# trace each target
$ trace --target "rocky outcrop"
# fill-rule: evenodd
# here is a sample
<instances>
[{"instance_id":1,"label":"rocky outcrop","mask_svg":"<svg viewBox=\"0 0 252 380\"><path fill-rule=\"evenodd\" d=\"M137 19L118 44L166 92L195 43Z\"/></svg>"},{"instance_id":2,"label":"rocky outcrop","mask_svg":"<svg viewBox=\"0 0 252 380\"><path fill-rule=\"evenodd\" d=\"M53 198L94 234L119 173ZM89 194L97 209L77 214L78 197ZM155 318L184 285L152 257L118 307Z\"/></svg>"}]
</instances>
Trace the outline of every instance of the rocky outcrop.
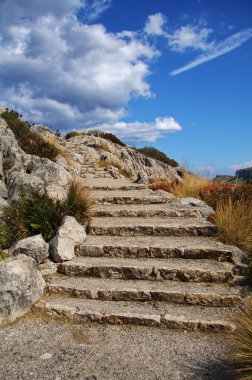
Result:
<instances>
[{"instance_id":1,"label":"rocky outcrop","mask_svg":"<svg viewBox=\"0 0 252 380\"><path fill-rule=\"evenodd\" d=\"M239 179L241 179L247 182L252 181L252 167L247 168L241 169L236 171L235 176Z\"/></svg>"},{"instance_id":2,"label":"rocky outcrop","mask_svg":"<svg viewBox=\"0 0 252 380\"><path fill-rule=\"evenodd\" d=\"M66 216L63 221L62 225L58 229L55 237L49 242L50 248L50 255L54 262L60 262L68 260L72 260L75 256L75 245L83 243L86 238L85 228L77 222L75 218L70 216Z\"/></svg>"},{"instance_id":3,"label":"rocky outcrop","mask_svg":"<svg viewBox=\"0 0 252 380\"><path fill-rule=\"evenodd\" d=\"M17 256L21 254L24 254L31 257L35 260L36 264L40 264L46 261L49 255L49 244L45 242L41 234L19 240L18 240L12 248L10 252L11 256Z\"/></svg>"},{"instance_id":4,"label":"rocky outcrop","mask_svg":"<svg viewBox=\"0 0 252 380\"><path fill-rule=\"evenodd\" d=\"M144 173L149 178L166 178L171 180L181 180L181 178L177 172L176 169L160 161L147 157L128 146L124 147L100 137L93 136L88 134L82 134L84 135L73 137L68 140L66 146L69 151L82 155L90 161L92 160L97 162L101 161L109 166L109 164L119 169L120 174L129 176L136 179L139 172Z\"/></svg>"},{"instance_id":5,"label":"rocky outcrop","mask_svg":"<svg viewBox=\"0 0 252 380\"><path fill-rule=\"evenodd\" d=\"M41 274L36 268L35 262L32 258L25 255L19 255L19 256L6 259L0 262L0 325L10 323L14 321L28 312L32 306L44 293L45 283Z\"/></svg>"}]
</instances>

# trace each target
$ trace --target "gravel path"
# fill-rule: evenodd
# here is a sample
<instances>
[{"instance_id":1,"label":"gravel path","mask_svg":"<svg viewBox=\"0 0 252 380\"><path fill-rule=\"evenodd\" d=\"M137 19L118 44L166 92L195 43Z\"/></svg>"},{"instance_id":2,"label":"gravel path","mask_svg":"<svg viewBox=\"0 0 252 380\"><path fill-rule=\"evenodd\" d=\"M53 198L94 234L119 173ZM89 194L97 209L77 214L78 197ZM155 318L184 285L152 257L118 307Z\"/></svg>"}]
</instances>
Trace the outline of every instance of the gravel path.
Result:
<instances>
[{"instance_id":1,"label":"gravel path","mask_svg":"<svg viewBox=\"0 0 252 380\"><path fill-rule=\"evenodd\" d=\"M79 325L62 323L39 319L27 318L11 326L0 330L0 380L66 380L70 379L87 380L218 380L234 380L235 378L226 364L224 355L232 351L232 335L212 334L206 334L197 332L175 331L133 326L121 326Z\"/></svg>"}]
</instances>

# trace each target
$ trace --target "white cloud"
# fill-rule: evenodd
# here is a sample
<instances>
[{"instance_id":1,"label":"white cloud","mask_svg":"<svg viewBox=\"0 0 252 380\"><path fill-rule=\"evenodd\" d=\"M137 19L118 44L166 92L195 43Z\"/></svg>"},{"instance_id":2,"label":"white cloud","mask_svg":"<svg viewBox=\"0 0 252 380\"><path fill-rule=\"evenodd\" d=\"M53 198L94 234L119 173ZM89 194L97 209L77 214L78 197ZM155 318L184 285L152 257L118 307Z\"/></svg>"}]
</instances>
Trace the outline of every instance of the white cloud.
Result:
<instances>
[{"instance_id":1,"label":"white cloud","mask_svg":"<svg viewBox=\"0 0 252 380\"><path fill-rule=\"evenodd\" d=\"M158 13L148 16L148 19L145 26L144 31L149 35L163 36L167 34L163 28L164 24L165 26L166 20L165 16L161 13Z\"/></svg>"},{"instance_id":2,"label":"white cloud","mask_svg":"<svg viewBox=\"0 0 252 380\"><path fill-rule=\"evenodd\" d=\"M247 161L247 162L240 164L234 164L229 166L228 168L234 171L241 169L252 167L252 161Z\"/></svg>"},{"instance_id":3,"label":"white cloud","mask_svg":"<svg viewBox=\"0 0 252 380\"><path fill-rule=\"evenodd\" d=\"M127 114L126 109L129 100L136 97L148 97L152 95L147 79L150 72L150 61L160 53L146 41L139 39L136 34L127 34L126 38L112 33L108 33L102 25L98 24L91 25L81 24L74 15L78 9L71 6L84 6L80 0L72 0L70 9L68 0L56 1L35 1L40 11L32 9L34 0L22 0L23 9L19 0L6 0L0 3L0 18L5 17L6 25L0 24L0 102L17 109L29 120L33 122L42 122L46 115L50 114L50 121L56 123L63 131L72 128L82 128L91 127L103 123L115 123ZM7 4L15 10L10 14Z\"/></svg>"},{"instance_id":4,"label":"white cloud","mask_svg":"<svg viewBox=\"0 0 252 380\"><path fill-rule=\"evenodd\" d=\"M252 28L248 28L234 34L223 41L214 44L213 47L204 54L201 55L197 58L191 62L180 68L174 70L170 72L170 75L174 76L198 66L204 63L214 59L227 53L239 47L246 42L252 37Z\"/></svg>"},{"instance_id":5,"label":"white cloud","mask_svg":"<svg viewBox=\"0 0 252 380\"><path fill-rule=\"evenodd\" d=\"M118 122L112 125L108 125L104 124L95 128L111 132L115 134L128 143L134 145L142 142L146 142L153 143L159 138L164 137L168 133L180 131L182 129L180 125L174 118L170 117L166 117L162 118L156 118L154 122L132 122L128 123L124 122Z\"/></svg>"},{"instance_id":6,"label":"white cloud","mask_svg":"<svg viewBox=\"0 0 252 380\"><path fill-rule=\"evenodd\" d=\"M93 21L99 18L100 15L110 8L112 4L112 0L86 0L85 3L86 7L81 10L83 11L79 12L79 14L80 17L86 19L90 21Z\"/></svg>"},{"instance_id":7,"label":"white cloud","mask_svg":"<svg viewBox=\"0 0 252 380\"><path fill-rule=\"evenodd\" d=\"M214 44L207 42L209 35L214 31L208 28L201 28L198 26L186 25L188 26L183 26L177 30L172 34L168 34L168 43L171 48L171 50L179 52L183 52L188 49L199 50L205 51L210 49Z\"/></svg>"}]
</instances>

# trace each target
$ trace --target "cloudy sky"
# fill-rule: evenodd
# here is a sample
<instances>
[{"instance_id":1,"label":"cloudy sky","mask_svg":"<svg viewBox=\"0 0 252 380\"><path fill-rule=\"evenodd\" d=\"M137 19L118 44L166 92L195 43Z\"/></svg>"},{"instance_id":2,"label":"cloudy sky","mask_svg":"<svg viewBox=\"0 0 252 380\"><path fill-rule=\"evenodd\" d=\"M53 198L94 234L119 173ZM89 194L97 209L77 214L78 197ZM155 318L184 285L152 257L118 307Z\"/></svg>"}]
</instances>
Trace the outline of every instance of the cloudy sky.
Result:
<instances>
[{"instance_id":1,"label":"cloudy sky","mask_svg":"<svg viewBox=\"0 0 252 380\"><path fill-rule=\"evenodd\" d=\"M21 112L27 120L46 124L64 133L71 130L81 130L89 128L104 129L116 134L127 143L135 146L154 145L182 164L187 164L191 169L204 174L232 173L239 167L252 166L252 0L70 0L0 0L0 103Z\"/></svg>"}]
</instances>

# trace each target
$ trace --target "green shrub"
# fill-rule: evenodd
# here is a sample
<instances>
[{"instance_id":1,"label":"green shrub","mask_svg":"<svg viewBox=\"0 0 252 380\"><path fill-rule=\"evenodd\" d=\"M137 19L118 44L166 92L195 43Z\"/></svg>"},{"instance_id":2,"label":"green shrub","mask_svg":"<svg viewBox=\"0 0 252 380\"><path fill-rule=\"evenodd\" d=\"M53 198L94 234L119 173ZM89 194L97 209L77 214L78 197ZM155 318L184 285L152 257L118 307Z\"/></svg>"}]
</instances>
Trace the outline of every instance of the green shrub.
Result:
<instances>
[{"instance_id":1,"label":"green shrub","mask_svg":"<svg viewBox=\"0 0 252 380\"><path fill-rule=\"evenodd\" d=\"M153 147L149 146L146 146L140 149L135 149L135 150L149 158L153 158L166 164L173 167L177 167L178 165L178 164L175 160L170 158L164 153Z\"/></svg>"},{"instance_id":2,"label":"green shrub","mask_svg":"<svg viewBox=\"0 0 252 380\"><path fill-rule=\"evenodd\" d=\"M45 240L48 241L55 235L58 228L60 226L65 215L75 216L79 223L86 224L90 223L92 202L88 192L81 183L75 181L70 186L66 199L62 200L53 200L45 193L41 193L32 191L27 195L21 197L10 205L5 206L3 209L4 215L0 224L0 249L5 249L10 247L19 239L35 235L41 233Z\"/></svg>"},{"instance_id":3,"label":"green shrub","mask_svg":"<svg viewBox=\"0 0 252 380\"><path fill-rule=\"evenodd\" d=\"M67 140L71 138L76 136L80 136L81 134L79 132L75 131L71 131L69 132L65 135L65 139Z\"/></svg>"},{"instance_id":4,"label":"green shrub","mask_svg":"<svg viewBox=\"0 0 252 380\"><path fill-rule=\"evenodd\" d=\"M114 135L114 134L98 130L90 130L86 132L89 135L91 135L102 138L117 144L123 146L123 147L126 146L121 140Z\"/></svg>"},{"instance_id":5,"label":"green shrub","mask_svg":"<svg viewBox=\"0 0 252 380\"><path fill-rule=\"evenodd\" d=\"M17 140L20 147L27 153L33 155L38 155L36 156L47 158L53 161L60 152L56 148L56 147L52 145L45 141L42 137L35 133L31 131L28 123L24 122L19 119L19 114L15 111L6 111L1 114L1 116L6 122L10 128L13 132Z\"/></svg>"}]
</instances>

